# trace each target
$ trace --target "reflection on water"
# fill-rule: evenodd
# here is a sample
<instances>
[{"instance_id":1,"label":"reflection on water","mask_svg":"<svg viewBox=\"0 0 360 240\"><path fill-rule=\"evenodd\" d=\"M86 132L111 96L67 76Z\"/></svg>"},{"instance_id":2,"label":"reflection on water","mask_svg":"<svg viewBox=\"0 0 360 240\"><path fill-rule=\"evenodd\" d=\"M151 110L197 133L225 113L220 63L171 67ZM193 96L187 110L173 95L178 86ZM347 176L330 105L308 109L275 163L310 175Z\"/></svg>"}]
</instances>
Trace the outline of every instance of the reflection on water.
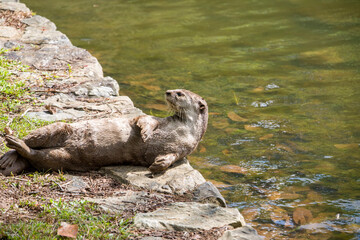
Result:
<instances>
[{"instance_id":1,"label":"reflection on water","mask_svg":"<svg viewBox=\"0 0 360 240\"><path fill-rule=\"evenodd\" d=\"M192 164L219 187L231 206L239 207L249 223L268 238L283 239L350 239L359 237L360 161L360 126L359 121L360 101L360 55L358 51L360 44L360 2L356 0L337 0L321 1L299 0L253 1L184 0L176 1L150 0L99 0L55 1L50 4L44 0L33 1L25 0L29 7L54 21L62 32L68 35L74 44L87 49L100 60L105 72L119 81L122 93L130 96L137 105L149 113L165 116L163 94L166 89L187 88L201 95L207 100L211 112L208 130L196 153L190 157Z\"/></svg>"}]
</instances>

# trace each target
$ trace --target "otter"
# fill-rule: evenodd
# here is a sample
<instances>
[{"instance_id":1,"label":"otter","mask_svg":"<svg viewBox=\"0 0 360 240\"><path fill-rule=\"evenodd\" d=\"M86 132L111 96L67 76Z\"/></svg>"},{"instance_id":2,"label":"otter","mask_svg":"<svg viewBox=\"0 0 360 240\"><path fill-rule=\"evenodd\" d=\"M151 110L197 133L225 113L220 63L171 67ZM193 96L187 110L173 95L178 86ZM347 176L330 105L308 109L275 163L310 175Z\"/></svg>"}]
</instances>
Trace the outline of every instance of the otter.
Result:
<instances>
[{"instance_id":1,"label":"otter","mask_svg":"<svg viewBox=\"0 0 360 240\"><path fill-rule=\"evenodd\" d=\"M152 173L161 173L178 160L183 158L193 152L206 131L208 119L208 109L206 101L198 95L188 90L183 89L167 90L164 98L175 115L164 118L160 118L149 115L143 115L130 119L124 117L87 120L69 124L61 122L51 124L33 131L21 140L12 135L7 134L5 138L6 144L11 149L0 158L0 171L3 175L18 174L32 167L40 171L49 170L60 170L83 171L96 170L103 166L120 165L138 165L148 167Z\"/></svg>"}]
</instances>

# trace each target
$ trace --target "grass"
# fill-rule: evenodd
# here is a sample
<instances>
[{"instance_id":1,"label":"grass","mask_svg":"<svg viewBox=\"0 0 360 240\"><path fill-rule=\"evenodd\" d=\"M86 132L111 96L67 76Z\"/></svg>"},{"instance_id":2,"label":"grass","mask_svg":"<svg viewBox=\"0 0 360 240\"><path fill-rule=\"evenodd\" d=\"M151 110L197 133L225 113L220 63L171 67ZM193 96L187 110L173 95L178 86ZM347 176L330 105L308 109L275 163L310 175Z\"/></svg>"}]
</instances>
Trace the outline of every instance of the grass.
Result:
<instances>
[{"instance_id":1,"label":"grass","mask_svg":"<svg viewBox=\"0 0 360 240\"><path fill-rule=\"evenodd\" d=\"M120 214L115 215L111 215L104 213L95 205L85 200L65 201L60 198L59 200L50 199L47 203L39 205L39 203L32 201L27 201L19 202L18 206L19 210L26 208L38 209L39 212L37 218L39 219L21 220L15 223L5 225L0 223L0 238L11 239L59 239L57 231L62 221L71 224L76 224L79 228L77 235L77 239L127 239L130 235L128 228L130 227L129 220L124 220Z\"/></svg>"},{"instance_id":2,"label":"grass","mask_svg":"<svg viewBox=\"0 0 360 240\"><path fill-rule=\"evenodd\" d=\"M1 101L0 108L0 114L3 114L9 112L15 111L17 107L25 103L30 101L29 97L30 93L29 89L27 88L24 80L20 80L14 76L14 71L19 72L24 72L29 71L29 66L23 65L19 62L7 59L3 54L11 50L6 49L0 49L0 97ZM11 51L17 51L22 47L15 47Z\"/></svg>"},{"instance_id":3,"label":"grass","mask_svg":"<svg viewBox=\"0 0 360 240\"><path fill-rule=\"evenodd\" d=\"M62 222L69 224L78 226L77 239L128 239L130 236L131 219L126 219L120 214L110 214L105 212L95 204L83 199L78 199L65 193L64 198L58 198L61 187L58 187L67 183L66 176L61 172L49 174L49 173L32 172L21 176L3 177L0 176L0 194L8 196L6 200L0 196L0 200L11 205L2 209L0 203L0 239L63 239L57 232Z\"/></svg>"},{"instance_id":4,"label":"grass","mask_svg":"<svg viewBox=\"0 0 360 240\"><path fill-rule=\"evenodd\" d=\"M30 174L11 177L0 177L0 201L0 239L63 239L65 238L57 235L57 231L61 223L76 224L78 228L77 239L127 239L129 236L130 221L122 217L121 214L107 214L100 209L94 204L84 200L73 198L62 199L57 197L51 190L59 188L59 184L67 179L62 172L52 174L35 172ZM22 47L17 47L10 50L0 49L0 156L4 153L9 150L3 143L2 138L5 127L9 127L17 137L22 138L35 129L50 124L51 122L29 119L24 116L24 111L31 106L33 97L31 91L27 87L26 79L19 79L16 73L33 71L28 66L24 66L19 62L7 59L4 54L9 51L18 51ZM43 81L56 77L45 73ZM33 195L29 193L40 191L40 193ZM71 66L69 66L69 74L71 74Z\"/></svg>"}]
</instances>

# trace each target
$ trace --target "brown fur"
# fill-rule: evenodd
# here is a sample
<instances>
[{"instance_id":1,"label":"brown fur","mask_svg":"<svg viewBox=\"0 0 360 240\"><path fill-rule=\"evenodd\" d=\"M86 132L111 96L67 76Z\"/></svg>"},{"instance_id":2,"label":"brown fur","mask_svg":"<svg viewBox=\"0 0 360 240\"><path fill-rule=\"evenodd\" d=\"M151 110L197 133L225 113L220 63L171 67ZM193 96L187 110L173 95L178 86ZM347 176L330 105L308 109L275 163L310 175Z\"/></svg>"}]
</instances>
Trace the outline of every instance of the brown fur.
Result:
<instances>
[{"instance_id":1,"label":"brown fur","mask_svg":"<svg viewBox=\"0 0 360 240\"><path fill-rule=\"evenodd\" d=\"M12 136L6 136L7 147L14 149L4 154L0 159L0 173L6 175L19 173L31 166L39 170L67 170L84 171L97 169L103 166L127 164L146 166L153 172L161 172L165 170L173 163L191 153L197 146L206 130L208 118L208 111L206 101L199 96L187 90L179 89L166 91L166 98L167 102L175 114L166 118L159 118L152 116L144 115L131 120L124 118L97 119L70 124L64 123L55 123L38 129L32 132L22 140Z\"/></svg>"}]
</instances>

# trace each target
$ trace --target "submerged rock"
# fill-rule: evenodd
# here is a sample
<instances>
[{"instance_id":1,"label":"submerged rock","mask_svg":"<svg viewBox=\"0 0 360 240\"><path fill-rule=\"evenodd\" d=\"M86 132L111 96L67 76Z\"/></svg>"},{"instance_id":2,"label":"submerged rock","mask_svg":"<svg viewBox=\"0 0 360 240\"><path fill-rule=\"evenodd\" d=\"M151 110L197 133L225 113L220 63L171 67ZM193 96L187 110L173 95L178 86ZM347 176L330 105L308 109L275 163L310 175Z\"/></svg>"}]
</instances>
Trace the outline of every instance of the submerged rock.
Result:
<instances>
[{"instance_id":1,"label":"submerged rock","mask_svg":"<svg viewBox=\"0 0 360 240\"><path fill-rule=\"evenodd\" d=\"M193 192L194 197L194 201L204 203L212 203L217 204L223 207L226 207L226 202L225 200L217 188L210 182L206 182L202 184Z\"/></svg>"},{"instance_id":2,"label":"submerged rock","mask_svg":"<svg viewBox=\"0 0 360 240\"><path fill-rule=\"evenodd\" d=\"M218 239L220 240L264 240L265 238L261 236L258 235L255 229L249 226L244 226L233 230L229 230L225 232L221 238Z\"/></svg>"},{"instance_id":3,"label":"submerged rock","mask_svg":"<svg viewBox=\"0 0 360 240\"><path fill-rule=\"evenodd\" d=\"M150 228L159 230L182 231L188 231L209 230L215 227L221 227L229 225L235 227L240 227L246 225L244 218L236 208L224 208L211 204L204 204L193 202L176 202L178 203L173 203L166 207L162 208L150 213L141 213L136 215L134 219L134 225L138 228Z\"/></svg>"}]
</instances>

